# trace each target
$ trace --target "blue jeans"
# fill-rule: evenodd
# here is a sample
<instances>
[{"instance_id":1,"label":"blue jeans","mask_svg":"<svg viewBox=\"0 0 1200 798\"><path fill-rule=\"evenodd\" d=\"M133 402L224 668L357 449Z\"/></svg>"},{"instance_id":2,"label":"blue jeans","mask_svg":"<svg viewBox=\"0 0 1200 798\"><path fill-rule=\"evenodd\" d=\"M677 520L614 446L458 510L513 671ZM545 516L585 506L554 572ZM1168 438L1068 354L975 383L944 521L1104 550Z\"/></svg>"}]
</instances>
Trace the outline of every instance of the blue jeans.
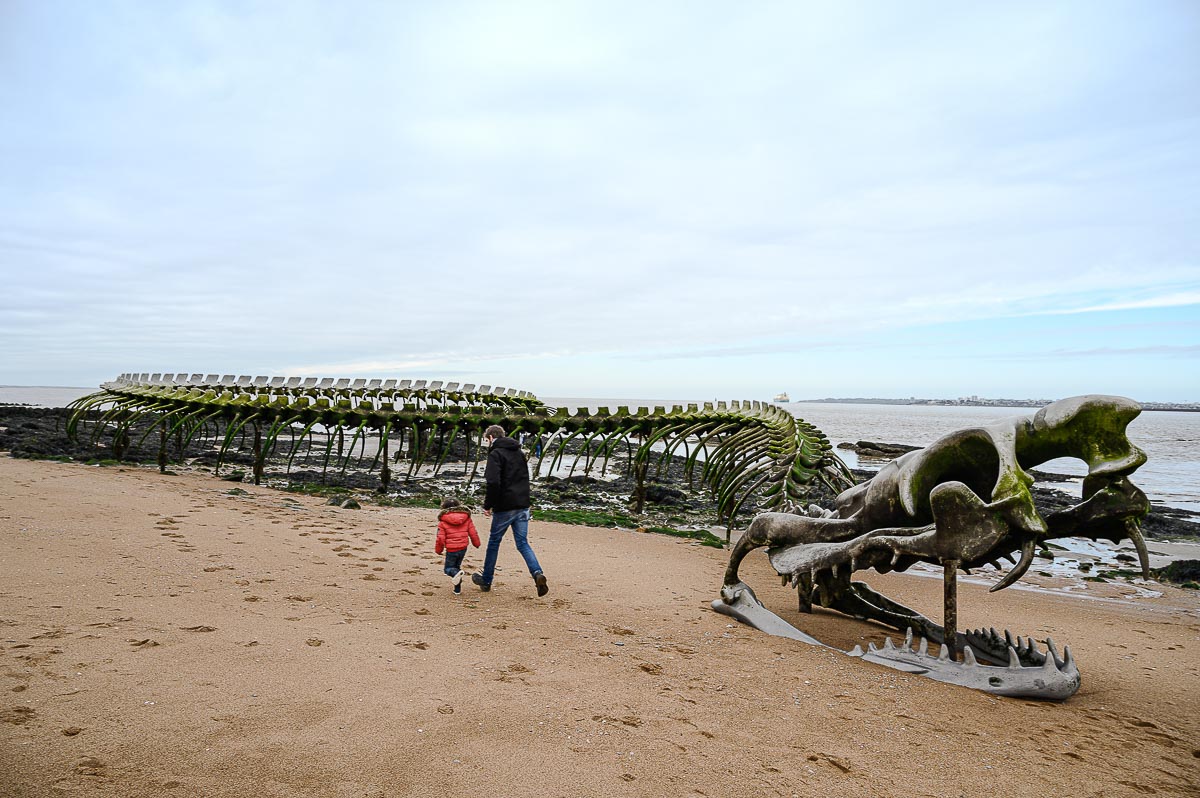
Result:
<instances>
[{"instance_id":1,"label":"blue jeans","mask_svg":"<svg viewBox=\"0 0 1200 798\"><path fill-rule=\"evenodd\" d=\"M521 509L493 512L484 566L481 576L482 582L488 586L492 583L500 545L508 528L512 526L514 541L517 549L524 559L531 576L542 570L534 552L528 542L528 528L530 517L529 507Z\"/></svg>"},{"instance_id":2,"label":"blue jeans","mask_svg":"<svg viewBox=\"0 0 1200 798\"><path fill-rule=\"evenodd\" d=\"M445 554L444 573L448 576L454 577L461 569L461 566L468 549L464 548L465 549L455 552L447 550Z\"/></svg>"}]
</instances>

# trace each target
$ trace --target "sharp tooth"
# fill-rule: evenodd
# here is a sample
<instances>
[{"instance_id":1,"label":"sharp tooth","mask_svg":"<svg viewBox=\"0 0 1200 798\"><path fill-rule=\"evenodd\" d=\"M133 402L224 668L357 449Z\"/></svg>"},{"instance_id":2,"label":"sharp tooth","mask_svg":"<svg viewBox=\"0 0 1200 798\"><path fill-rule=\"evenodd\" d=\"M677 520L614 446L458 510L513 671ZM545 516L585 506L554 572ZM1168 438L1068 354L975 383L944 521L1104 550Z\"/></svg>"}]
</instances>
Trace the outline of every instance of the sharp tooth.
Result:
<instances>
[{"instance_id":1,"label":"sharp tooth","mask_svg":"<svg viewBox=\"0 0 1200 798\"><path fill-rule=\"evenodd\" d=\"M1047 655L1043 664L1043 669L1046 671L1057 671L1058 667L1053 656Z\"/></svg>"},{"instance_id":2,"label":"sharp tooth","mask_svg":"<svg viewBox=\"0 0 1200 798\"><path fill-rule=\"evenodd\" d=\"M1061 669L1065 672L1069 672L1073 670L1077 671L1071 651L1069 646L1064 646L1064 658L1063 665Z\"/></svg>"},{"instance_id":3,"label":"sharp tooth","mask_svg":"<svg viewBox=\"0 0 1200 798\"><path fill-rule=\"evenodd\" d=\"M1010 645L1008 648L1008 655L1009 659L1008 668L1020 668L1020 659L1015 649Z\"/></svg>"},{"instance_id":4,"label":"sharp tooth","mask_svg":"<svg viewBox=\"0 0 1200 798\"><path fill-rule=\"evenodd\" d=\"M949 646L944 643L941 646L937 659L941 662L949 661L950 657L950 651Z\"/></svg>"},{"instance_id":5,"label":"sharp tooth","mask_svg":"<svg viewBox=\"0 0 1200 798\"><path fill-rule=\"evenodd\" d=\"M791 577L787 574L781 574L781 585L787 587Z\"/></svg>"},{"instance_id":6,"label":"sharp tooth","mask_svg":"<svg viewBox=\"0 0 1200 798\"><path fill-rule=\"evenodd\" d=\"M989 592L995 592L1005 588L1014 583L1024 575L1033 562L1036 542L1036 538L1030 537L1024 543L1021 550L1021 560L1007 575L996 584L989 588Z\"/></svg>"},{"instance_id":7,"label":"sharp tooth","mask_svg":"<svg viewBox=\"0 0 1200 798\"><path fill-rule=\"evenodd\" d=\"M989 628L990 634L990 641L995 644L995 643L999 643L1000 638L994 626Z\"/></svg>"},{"instance_id":8,"label":"sharp tooth","mask_svg":"<svg viewBox=\"0 0 1200 798\"><path fill-rule=\"evenodd\" d=\"M965 645L963 651L963 660L965 665L969 666L973 666L977 665L977 660L970 645Z\"/></svg>"},{"instance_id":9,"label":"sharp tooth","mask_svg":"<svg viewBox=\"0 0 1200 798\"><path fill-rule=\"evenodd\" d=\"M910 651L912 647L913 637L914 637L912 627L908 627L906 633L904 648Z\"/></svg>"},{"instance_id":10,"label":"sharp tooth","mask_svg":"<svg viewBox=\"0 0 1200 798\"><path fill-rule=\"evenodd\" d=\"M873 641L868 641L868 652L873 653L877 652L878 649Z\"/></svg>"},{"instance_id":11,"label":"sharp tooth","mask_svg":"<svg viewBox=\"0 0 1200 798\"><path fill-rule=\"evenodd\" d=\"M857 559L855 556L851 556L850 567L851 573L858 570L857 565Z\"/></svg>"},{"instance_id":12,"label":"sharp tooth","mask_svg":"<svg viewBox=\"0 0 1200 798\"><path fill-rule=\"evenodd\" d=\"M832 577L836 579L838 575L838 565L835 561L835 563L831 565L830 569Z\"/></svg>"},{"instance_id":13,"label":"sharp tooth","mask_svg":"<svg viewBox=\"0 0 1200 798\"><path fill-rule=\"evenodd\" d=\"M884 648L885 651L890 651L895 649L895 646L890 636L885 637Z\"/></svg>"},{"instance_id":14,"label":"sharp tooth","mask_svg":"<svg viewBox=\"0 0 1200 798\"><path fill-rule=\"evenodd\" d=\"M919 640L918 654L922 656L926 656L928 651L928 640L923 636Z\"/></svg>"},{"instance_id":15,"label":"sharp tooth","mask_svg":"<svg viewBox=\"0 0 1200 798\"><path fill-rule=\"evenodd\" d=\"M891 561L891 565L896 565L900 556L900 552L898 550L894 552Z\"/></svg>"},{"instance_id":16,"label":"sharp tooth","mask_svg":"<svg viewBox=\"0 0 1200 798\"><path fill-rule=\"evenodd\" d=\"M1048 648L1049 654L1054 660L1057 665L1062 663L1062 659L1054 642L1053 639L1048 637L1046 642Z\"/></svg>"},{"instance_id":17,"label":"sharp tooth","mask_svg":"<svg viewBox=\"0 0 1200 798\"><path fill-rule=\"evenodd\" d=\"M849 653L850 656L859 657L863 656L863 650L861 645L856 645Z\"/></svg>"},{"instance_id":18,"label":"sharp tooth","mask_svg":"<svg viewBox=\"0 0 1200 798\"><path fill-rule=\"evenodd\" d=\"M814 568L810 570L809 576L812 583L816 585L817 577L817 570Z\"/></svg>"},{"instance_id":19,"label":"sharp tooth","mask_svg":"<svg viewBox=\"0 0 1200 798\"><path fill-rule=\"evenodd\" d=\"M1001 570L1001 566L998 561L994 560L988 562L995 570Z\"/></svg>"},{"instance_id":20,"label":"sharp tooth","mask_svg":"<svg viewBox=\"0 0 1200 798\"><path fill-rule=\"evenodd\" d=\"M1030 653L1035 654L1039 654L1041 653L1036 646L1036 642L1031 636L1027 639L1028 643L1028 649Z\"/></svg>"},{"instance_id":21,"label":"sharp tooth","mask_svg":"<svg viewBox=\"0 0 1200 798\"><path fill-rule=\"evenodd\" d=\"M1013 558L1010 553L1003 553L999 556L1006 560L1011 564L1016 564L1016 562Z\"/></svg>"},{"instance_id":22,"label":"sharp tooth","mask_svg":"<svg viewBox=\"0 0 1200 798\"><path fill-rule=\"evenodd\" d=\"M1014 642L1013 637L1010 631L1006 629L1004 633L1005 641L1008 646L1011 647L1015 646Z\"/></svg>"},{"instance_id":23,"label":"sharp tooth","mask_svg":"<svg viewBox=\"0 0 1200 798\"><path fill-rule=\"evenodd\" d=\"M964 566L960 566L960 570L964 573L968 575L972 573L970 569Z\"/></svg>"}]
</instances>

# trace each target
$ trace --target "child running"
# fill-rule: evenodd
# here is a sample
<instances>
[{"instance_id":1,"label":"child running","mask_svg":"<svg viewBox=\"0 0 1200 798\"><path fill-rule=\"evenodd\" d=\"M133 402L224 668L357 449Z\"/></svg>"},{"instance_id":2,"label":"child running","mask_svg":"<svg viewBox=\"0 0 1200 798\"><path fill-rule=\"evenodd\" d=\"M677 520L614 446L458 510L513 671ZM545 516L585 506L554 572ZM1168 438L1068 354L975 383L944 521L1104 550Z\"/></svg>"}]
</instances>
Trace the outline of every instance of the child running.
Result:
<instances>
[{"instance_id":1,"label":"child running","mask_svg":"<svg viewBox=\"0 0 1200 798\"><path fill-rule=\"evenodd\" d=\"M454 594L460 594L463 575L462 564L468 549L468 542L478 548L480 541L469 510L451 498L447 498L442 501L434 553L441 554L445 551L444 573L452 578L453 590Z\"/></svg>"}]
</instances>

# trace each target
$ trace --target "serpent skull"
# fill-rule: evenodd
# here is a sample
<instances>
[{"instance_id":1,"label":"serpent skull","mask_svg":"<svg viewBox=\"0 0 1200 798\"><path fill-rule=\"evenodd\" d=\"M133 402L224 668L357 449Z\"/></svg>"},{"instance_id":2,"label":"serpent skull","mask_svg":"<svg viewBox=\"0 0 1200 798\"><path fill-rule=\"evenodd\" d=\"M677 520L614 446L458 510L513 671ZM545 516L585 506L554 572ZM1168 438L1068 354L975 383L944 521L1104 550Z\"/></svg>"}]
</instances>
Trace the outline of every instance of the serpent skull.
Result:
<instances>
[{"instance_id":1,"label":"serpent skull","mask_svg":"<svg viewBox=\"0 0 1200 798\"><path fill-rule=\"evenodd\" d=\"M801 611L810 611L813 603L908 632L906 644L850 653L876 662L1001 694L1064 698L1077 691L1081 677L1068 649L1061 656L1050 640L1048 652L1040 652L1034 642L991 630L956 631L955 574L1007 559L1016 564L991 590L1007 588L1027 572L1037 548L1052 538L1079 536L1118 542L1128 537L1137 549L1144 577L1149 577L1148 553L1138 524L1150 508L1146 495L1129 481L1129 475L1146 461L1146 454L1129 441L1125 430L1142 408L1124 397L1089 395L1056 401L1033 414L957 431L887 464L874 478L839 494L833 512L810 506L807 514L765 513L757 516L733 549L715 609L769 632L816 642L766 610L738 576L739 564L750 551L767 546L770 562L783 579L798 589ZM854 570L903 571L919 561L944 567L946 575L945 627L851 579ZM1077 458L1088 465L1080 504L1043 516L1033 504L1031 468L1059 457ZM944 644L939 658L927 653L928 641ZM920 636L918 650L913 650L913 632Z\"/></svg>"}]
</instances>

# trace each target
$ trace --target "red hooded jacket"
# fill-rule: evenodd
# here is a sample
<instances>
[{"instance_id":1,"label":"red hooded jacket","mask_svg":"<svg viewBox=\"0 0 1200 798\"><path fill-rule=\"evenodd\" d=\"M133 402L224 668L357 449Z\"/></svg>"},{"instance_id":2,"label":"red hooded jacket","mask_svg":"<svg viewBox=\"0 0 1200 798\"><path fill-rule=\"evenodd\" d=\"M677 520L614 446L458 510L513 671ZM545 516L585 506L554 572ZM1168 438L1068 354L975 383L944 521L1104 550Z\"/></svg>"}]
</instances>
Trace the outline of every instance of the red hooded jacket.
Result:
<instances>
[{"instance_id":1,"label":"red hooded jacket","mask_svg":"<svg viewBox=\"0 0 1200 798\"><path fill-rule=\"evenodd\" d=\"M480 540L469 511L463 508L450 508L439 513L439 522L435 550L438 555L446 551L456 552L466 549L468 545L468 541L476 547L480 547Z\"/></svg>"}]
</instances>

